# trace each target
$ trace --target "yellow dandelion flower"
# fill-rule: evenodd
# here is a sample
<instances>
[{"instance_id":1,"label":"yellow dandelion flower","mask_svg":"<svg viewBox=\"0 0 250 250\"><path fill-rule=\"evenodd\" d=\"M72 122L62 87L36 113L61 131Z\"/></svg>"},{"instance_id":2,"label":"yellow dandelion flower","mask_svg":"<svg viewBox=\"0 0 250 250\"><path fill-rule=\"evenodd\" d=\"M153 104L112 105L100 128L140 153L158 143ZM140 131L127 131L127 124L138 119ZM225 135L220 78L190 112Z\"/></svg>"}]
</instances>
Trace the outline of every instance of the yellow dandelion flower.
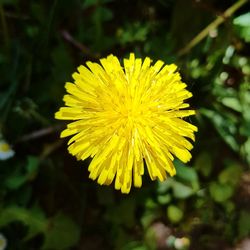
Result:
<instances>
[{"instance_id":1,"label":"yellow dandelion flower","mask_svg":"<svg viewBox=\"0 0 250 250\"><path fill-rule=\"evenodd\" d=\"M181 118L196 114L195 111L185 109L190 106L183 101L193 95L186 90L186 84L181 81L180 74L176 72L177 66L173 64L164 66L164 62L159 60L153 66L149 57L143 61L139 58L135 58L135 54L130 54L129 59L124 59L124 66L121 65L117 57L110 55L106 58L100 59L100 64L87 61L87 67L83 66L78 67L78 72L73 74L74 83L67 82L65 86L68 93L63 99L67 107L62 107L55 115L56 119L67 120L73 120L61 134L61 137L73 136L69 141L68 151L80 160L93 157L88 169L90 173L89 177L102 185L110 185L115 178L115 189L121 189L121 193L129 193L132 183L137 187L141 187L145 164L152 181L157 178L161 181L166 179L167 173L171 176L175 175L176 171L173 163L174 155L184 162L190 161L192 145L186 138L194 139L194 133L198 129Z\"/></svg>"}]
</instances>

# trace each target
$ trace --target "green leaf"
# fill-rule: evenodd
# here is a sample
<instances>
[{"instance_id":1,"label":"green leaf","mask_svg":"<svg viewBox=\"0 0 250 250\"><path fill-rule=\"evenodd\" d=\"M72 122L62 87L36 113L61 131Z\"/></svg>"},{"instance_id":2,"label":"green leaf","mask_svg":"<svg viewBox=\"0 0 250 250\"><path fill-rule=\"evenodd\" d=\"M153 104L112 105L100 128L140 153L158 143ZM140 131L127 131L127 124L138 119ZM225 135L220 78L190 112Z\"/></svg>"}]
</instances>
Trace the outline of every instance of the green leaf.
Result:
<instances>
[{"instance_id":1,"label":"green leaf","mask_svg":"<svg viewBox=\"0 0 250 250\"><path fill-rule=\"evenodd\" d=\"M24 208L18 207L13 207L8 207L1 211L0 216L0 227L6 226L10 223L15 221L19 221L23 223L24 225L28 226L28 233L26 237L26 238L30 238L39 233L44 232L47 225L47 221L43 213L39 208L35 207L31 209L28 210Z\"/></svg>"},{"instance_id":2,"label":"green leaf","mask_svg":"<svg viewBox=\"0 0 250 250\"><path fill-rule=\"evenodd\" d=\"M242 110L241 104L239 100L237 98L233 97L225 97L221 99L222 104L238 112L241 112Z\"/></svg>"},{"instance_id":3,"label":"green leaf","mask_svg":"<svg viewBox=\"0 0 250 250\"><path fill-rule=\"evenodd\" d=\"M144 236L144 240L145 244L147 247L147 249L154 250L158 249L157 248L157 242L156 238L157 236L156 231L153 226L151 226L147 228L145 233Z\"/></svg>"},{"instance_id":4,"label":"green leaf","mask_svg":"<svg viewBox=\"0 0 250 250\"><path fill-rule=\"evenodd\" d=\"M220 135L221 137L233 150L238 151L239 151L239 145L236 139L236 134L238 130L236 123L232 118L219 113L219 112L212 110L204 109L200 109L200 113L201 113L210 119L214 125L214 126Z\"/></svg>"},{"instance_id":5,"label":"green leaf","mask_svg":"<svg viewBox=\"0 0 250 250\"><path fill-rule=\"evenodd\" d=\"M242 171L242 167L240 165L236 164L229 166L221 172L218 178L219 178L220 183L224 184L228 184L234 186L239 182L241 175Z\"/></svg>"},{"instance_id":6,"label":"green leaf","mask_svg":"<svg viewBox=\"0 0 250 250\"><path fill-rule=\"evenodd\" d=\"M171 200L171 195L169 194L165 194L163 195L158 195L157 200L159 204L164 205L168 204Z\"/></svg>"},{"instance_id":7,"label":"green leaf","mask_svg":"<svg viewBox=\"0 0 250 250\"><path fill-rule=\"evenodd\" d=\"M250 42L250 12L249 12L247 13L246 13L237 17L233 20L233 24L235 25L236 29L241 37L247 42Z\"/></svg>"},{"instance_id":8,"label":"green leaf","mask_svg":"<svg viewBox=\"0 0 250 250\"><path fill-rule=\"evenodd\" d=\"M9 207L1 211L0 216L0 227L5 226L12 222L17 221L21 222L28 227L28 232L25 238L27 240L33 237L39 233L45 233L45 239L44 244L42 249L67 249L75 244L79 239L80 233L79 229L73 221L69 218L62 214L58 214L57 216L53 218L48 221L45 216L42 210L38 207L34 207L28 210L24 208L18 207Z\"/></svg>"},{"instance_id":9,"label":"green leaf","mask_svg":"<svg viewBox=\"0 0 250 250\"><path fill-rule=\"evenodd\" d=\"M233 194L234 190L232 186L225 184L218 183L216 182L212 182L209 187L210 194L214 201L221 203L224 202L230 198Z\"/></svg>"},{"instance_id":10,"label":"green leaf","mask_svg":"<svg viewBox=\"0 0 250 250\"><path fill-rule=\"evenodd\" d=\"M132 23L125 25L125 27L118 29L117 34L117 38L122 45L135 42L142 42L146 41L147 36L150 30L150 26L139 22L134 22L136 23Z\"/></svg>"},{"instance_id":11,"label":"green leaf","mask_svg":"<svg viewBox=\"0 0 250 250\"><path fill-rule=\"evenodd\" d=\"M145 207L148 209L153 209L157 208L157 204L152 198L148 198L145 203Z\"/></svg>"},{"instance_id":12,"label":"green leaf","mask_svg":"<svg viewBox=\"0 0 250 250\"><path fill-rule=\"evenodd\" d=\"M42 249L46 250L49 249L58 249L62 250L64 249L68 249L73 246L78 242L80 235L80 231L78 227L70 218L65 215L61 213L60 213L55 216L55 217L51 219L49 225L50 225L47 229L45 233L45 238L44 243L42 247Z\"/></svg>"},{"instance_id":13,"label":"green leaf","mask_svg":"<svg viewBox=\"0 0 250 250\"><path fill-rule=\"evenodd\" d=\"M155 210L150 210L146 211L143 215L141 219L141 223L143 227L144 228L145 228L149 227L152 222L159 216L159 213L155 212Z\"/></svg>"},{"instance_id":14,"label":"green leaf","mask_svg":"<svg viewBox=\"0 0 250 250\"><path fill-rule=\"evenodd\" d=\"M233 22L235 25L239 25L245 27L249 27L250 25L250 12L249 12L247 13L246 13L237 17L233 20Z\"/></svg>"},{"instance_id":15,"label":"green leaf","mask_svg":"<svg viewBox=\"0 0 250 250\"><path fill-rule=\"evenodd\" d=\"M4 183L7 188L12 189L17 189L23 185L27 180L27 176L25 175L21 175L17 174L19 175L12 176L6 179L5 183Z\"/></svg>"},{"instance_id":16,"label":"green leaf","mask_svg":"<svg viewBox=\"0 0 250 250\"><path fill-rule=\"evenodd\" d=\"M250 218L250 213L247 211L241 211L240 216L238 222L238 229L239 237L242 238L248 236L250 233L250 222L249 224Z\"/></svg>"},{"instance_id":17,"label":"green leaf","mask_svg":"<svg viewBox=\"0 0 250 250\"><path fill-rule=\"evenodd\" d=\"M169 207L168 205L167 211L167 215L170 221L174 223L176 223L180 222L183 217L183 211L181 209L174 205L170 205Z\"/></svg>"},{"instance_id":18,"label":"green leaf","mask_svg":"<svg viewBox=\"0 0 250 250\"><path fill-rule=\"evenodd\" d=\"M198 177L196 172L194 168L188 167L179 160L175 160L174 163L174 164L176 168L177 173L177 177L178 177L186 181L190 182L194 182L198 181Z\"/></svg>"},{"instance_id":19,"label":"green leaf","mask_svg":"<svg viewBox=\"0 0 250 250\"><path fill-rule=\"evenodd\" d=\"M34 178L34 174L35 174L39 165L39 161L37 157L33 156L28 156L27 163L26 167L25 167L27 172L24 174L22 174L18 169L18 171L13 173L10 177L6 179L4 183L7 188L12 189L17 189L19 188L30 179L33 178Z\"/></svg>"},{"instance_id":20,"label":"green leaf","mask_svg":"<svg viewBox=\"0 0 250 250\"><path fill-rule=\"evenodd\" d=\"M250 136L242 146L241 149L242 154L246 157L247 162L250 163Z\"/></svg>"},{"instance_id":21,"label":"green leaf","mask_svg":"<svg viewBox=\"0 0 250 250\"><path fill-rule=\"evenodd\" d=\"M240 135L245 136L250 138L250 122L248 121L243 121L239 130L240 134Z\"/></svg>"},{"instance_id":22,"label":"green leaf","mask_svg":"<svg viewBox=\"0 0 250 250\"><path fill-rule=\"evenodd\" d=\"M188 186L176 181L177 182L174 182L172 187L173 189L173 194L175 198L184 199L185 199L192 195L194 192L192 188Z\"/></svg>"},{"instance_id":23,"label":"green leaf","mask_svg":"<svg viewBox=\"0 0 250 250\"><path fill-rule=\"evenodd\" d=\"M29 240L30 239L39 233L41 233L45 231L48 225L48 221L45 215L43 210L39 207L38 206L34 206L31 210L31 216L34 218L36 218L36 223L31 224L29 224L29 228L28 233L25 238L25 240ZM32 221L30 222L32 223Z\"/></svg>"},{"instance_id":24,"label":"green leaf","mask_svg":"<svg viewBox=\"0 0 250 250\"><path fill-rule=\"evenodd\" d=\"M157 191L160 194L164 194L171 188L174 181L172 178L168 178L168 179L162 182L158 182Z\"/></svg>"}]
</instances>

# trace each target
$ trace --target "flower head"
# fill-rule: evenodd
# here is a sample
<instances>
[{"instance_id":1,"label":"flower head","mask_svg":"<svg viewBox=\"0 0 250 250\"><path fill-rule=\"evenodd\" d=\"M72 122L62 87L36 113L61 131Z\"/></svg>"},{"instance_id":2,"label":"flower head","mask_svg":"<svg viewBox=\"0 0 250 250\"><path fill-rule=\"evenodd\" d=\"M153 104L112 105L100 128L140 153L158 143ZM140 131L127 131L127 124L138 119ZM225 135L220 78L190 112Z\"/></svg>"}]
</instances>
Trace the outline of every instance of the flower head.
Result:
<instances>
[{"instance_id":1,"label":"flower head","mask_svg":"<svg viewBox=\"0 0 250 250\"><path fill-rule=\"evenodd\" d=\"M115 178L115 189L121 189L121 193L129 193L133 181L134 187L141 187L145 165L152 180L157 178L161 181L165 180L168 174L172 177L176 172L173 163L174 155L184 162L190 161L191 155L189 151L193 146L186 138L194 139L194 132L197 128L181 118L194 114L194 110L187 110L188 104L183 101L193 95L186 90L186 84L181 81L180 75L176 72L177 66L173 64L164 66L163 62L159 60L153 66L149 57L143 61L139 58L135 58L134 54L130 54L129 59L124 59L124 66L121 65L117 57L111 55L100 60L101 65L97 63L87 62L87 67L83 66L78 67L78 72L73 74L74 83L67 82L65 86L68 93L64 97L64 101L67 107L62 107L55 115L56 119L73 120L61 134L61 137L73 136L69 141L68 151L80 160L85 160L88 156L93 158L88 169L90 173L89 177L101 184L109 185Z\"/></svg>"},{"instance_id":2,"label":"flower head","mask_svg":"<svg viewBox=\"0 0 250 250\"><path fill-rule=\"evenodd\" d=\"M4 140L0 139L0 160L6 160L14 156L15 152L11 149L10 145Z\"/></svg>"},{"instance_id":3,"label":"flower head","mask_svg":"<svg viewBox=\"0 0 250 250\"><path fill-rule=\"evenodd\" d=\"M184 250L189 248L190 244L190 239L186 237L181 237L183 238L176 238L174 242L174 245L175 249L180 250Z\"/></svg>"}]
</instances>

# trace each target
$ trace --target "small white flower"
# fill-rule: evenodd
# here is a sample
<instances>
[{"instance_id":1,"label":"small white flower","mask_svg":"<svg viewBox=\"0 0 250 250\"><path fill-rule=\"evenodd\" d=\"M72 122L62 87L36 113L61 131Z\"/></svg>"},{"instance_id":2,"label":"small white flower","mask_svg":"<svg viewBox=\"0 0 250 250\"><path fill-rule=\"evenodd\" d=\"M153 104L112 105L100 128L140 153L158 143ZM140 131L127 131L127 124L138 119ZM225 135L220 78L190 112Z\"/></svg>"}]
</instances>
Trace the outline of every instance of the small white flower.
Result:
<instances>
[{"instance_id":1,"label":"small white flower","mask_svg":"<svg viewBox=\"0 0 250 250\"><path fill-rule=\"evenodd\" d=\"M180 250L188 249L188 248L190 244L190 240L188 238L184 237L182 238L176 238L174 244L175 249Z\"/></svg>"},{"instance_id":2,"label":"small white flower","mask_svg":"<svg viewBox=\"0 0 250 250\"><path fill-rule=\"evenodd\" d=\"M6 160L14 156L15 153L14 150L12 150L10 146L6 141L2 140L0 140L0 160Z\"/></svg>"},{"instance_id":3,"label":"small white flower","mask_svg":"<svg viewBox=\"0 0 250 250\"><path fill-rule=\"evenodd\" d=\"M0 250L5 250L7 246L7 240L4 235L0 233Z\"/></svg>"}]
</instances>

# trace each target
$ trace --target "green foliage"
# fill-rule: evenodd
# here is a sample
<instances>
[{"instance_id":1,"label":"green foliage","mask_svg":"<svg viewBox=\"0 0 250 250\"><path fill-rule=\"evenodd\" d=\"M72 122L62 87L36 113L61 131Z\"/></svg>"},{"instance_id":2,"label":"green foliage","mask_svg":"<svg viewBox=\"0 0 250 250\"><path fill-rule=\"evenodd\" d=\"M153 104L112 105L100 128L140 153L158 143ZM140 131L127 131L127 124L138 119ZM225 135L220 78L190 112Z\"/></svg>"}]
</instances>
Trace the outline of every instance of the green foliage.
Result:
<instances>
[{"instance_id":1,"label":"green foliage","mask_svg":"<svg viewBox=\"0 0 250 250\"><path fill-rule=\"evenodd\" d=\"M238 229L239 237L242 238L248 236L250 233L250 227L248 221L249 223L250 217L250 213L247 211L243 211L245 210L241 211L238 223Z\"/></svg>"},{"instance_id":2,"label":"green foliage","mask_svg":"<svg viewBox=\"0 0 250 250\"><path fill-rule=\"evenodd\" d=\"M45 235L45 240L42 249L68 249L79 241L80 232L78 226L68 217L63 214L59 213L53 219L49 221L49 223L47 231Z\"/></svg>"},{"instance_id":3,"label":"green foliage","mask_svg":"<svg viewBox=\"0 0 250 250\"><path fill-rule=\"evenodd\" d=\"M180 222L183 217L183 213L182 209L178 208L177 206L171 205L169 207L168 205L167 211L167 215L170 221L174 223Z\"/></svg>"},{"instance_id":4,"label":"green foliage","mask_svg":"<svg viewBox=\"0 0 250 250\"><path fill-rule=\"evenodd\" d=\"M250 12L249 12L247 13L246 13L237 17L233 20L233 22L236 27L237 31L242 38L247 42L250 42Z\"/></svg>"},{"instance_id":5,"label":"green foliage","mask_svg":"<svg viewBox=\"0 0 250 250\"><path fill-rule=\"evenodd\" d=\"M227 200L231 197L232 197L233 193L233 188L229 185L213 182L212 182L209 187L210 193L212 198L217 202L221 202L221 203L226 201Z\"/></svg>"},{"instance_id":6,"label":"green foliage","mask_svg":"<svg viewBox=\"0 0 250 250\"><path fill-rule=\"evenodd\" d=\"M75 223L70 219L63 214L57 214L54 218L47 219L43 212L41 208L35 207L29 210L19 207L13 206L5 208L1 211L0 222L0 227L2 227L17 221L21 222L28 227L27 233L24 239L27 241L28 240L40 233L43 233L45 238L41 249L67 249L78 242L79 238L79 229Z\"/></svg>"},{"instance_id":7,"label":"green foliage","mask_svg":"<svg viewBox=\"0 0 250 250\"><path fill-rule=\"evenodd\" d=\"M12 189L17 189L27 182L30 181L35 178L39 166L39 162L37 158L32 156L28 156L27 163L27 164L25 167L25 173L21 173L21 171L19 170L18 169L15 173L14 171L8 178L7 177L4 184L7 188Z\"/></svg>"},{"instance_id":8,"label":"green foliage","mask_svg":"<svg viewBox=\"0 0 250 250\"><path fill-rule=\"evenodd\" d=\"M0 162L0 233L6 237L9 250L24 250L103 249L142 250L165 249L168 241L175 250L175 239L183 235L191 239L190 249L234 249L239 241L250 236L249 219L250 196L249 192L250 182L249 172L250 156L250 68L249 63L250 22L249 2L207 33L205 38L181 56L180 51L200 32L220 14L236 2L234 1L188 1L177 0L137 1L115 0L29 1L1 0L0 5L0 137L11 143L16 156ZM177 171L177 175L162 182L151 182L145 172L142 189L133 189L127 197L115 191L113 186L107 187L99 186L88 178L87 168L89 161L79 162L68 154L64 140L59 138L59 133L65 126L54 119L54 114L61 105L65 82L72 81L71 75L79 65L89 60L95 61L111 53L116 54L120 60L131 52L143 58L149 56L153 59L177 64L181 74L193 96L189 101L198 114L190 121L199 127L190 163L185 164L177 160L173 161Z\"/></svg>"},{"instance_id":9,"label":"green foliage","mask_svg":"<svg viewBox=\"0 0 250 250\"><path fill-rule=\"evenodd\" d=\"M17 221L19 221L23 223L29 227L28 230L26 238L28 239L37 234L41 232L45 231L46 225L45 217L43 213L40 209L34 208L30 210L15 206L11 206L13 207L8 207L4 209L1 211L0 224L1 227L7 225L12 222Z\"/></svg>"},{"instance_id":10,"label":"green foliage","mask_svg":"<svg viewBox=\"0 0 250 250\"><path fill-rule=\"evenodd\" d=\"M141 42L145 42L148 34L149 32L149 28L148 24L144 24L136 22L136 23L131 24L127 24L124 28L120 28L117 32L117 34L118 40L121 45L126 45L130 43Z\"/></svg>"}]
</instances>

